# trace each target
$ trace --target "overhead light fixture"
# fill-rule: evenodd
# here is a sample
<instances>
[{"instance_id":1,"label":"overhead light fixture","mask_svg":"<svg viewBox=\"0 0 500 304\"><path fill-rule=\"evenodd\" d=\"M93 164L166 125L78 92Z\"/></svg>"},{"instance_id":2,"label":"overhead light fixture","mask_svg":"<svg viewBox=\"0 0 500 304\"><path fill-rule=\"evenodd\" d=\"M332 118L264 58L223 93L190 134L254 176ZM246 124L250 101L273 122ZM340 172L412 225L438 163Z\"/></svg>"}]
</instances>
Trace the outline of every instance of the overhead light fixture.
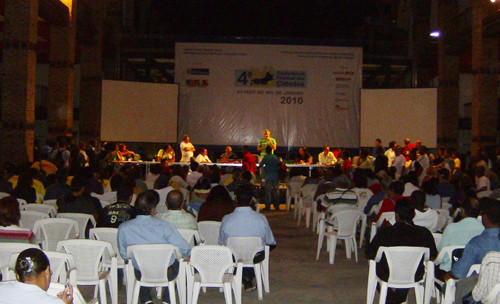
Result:
<instances>
[{"instance_id":1,"label":"overhead light fixture","mask_svg":"<svg viewBox=\"0 0 500 304\"><path fill-rule=\"evenodd\" d=\"M440 37L440 31L436 30L432 31L431 30L430 36L436 38Z\"/></svg>"}]
</instances>

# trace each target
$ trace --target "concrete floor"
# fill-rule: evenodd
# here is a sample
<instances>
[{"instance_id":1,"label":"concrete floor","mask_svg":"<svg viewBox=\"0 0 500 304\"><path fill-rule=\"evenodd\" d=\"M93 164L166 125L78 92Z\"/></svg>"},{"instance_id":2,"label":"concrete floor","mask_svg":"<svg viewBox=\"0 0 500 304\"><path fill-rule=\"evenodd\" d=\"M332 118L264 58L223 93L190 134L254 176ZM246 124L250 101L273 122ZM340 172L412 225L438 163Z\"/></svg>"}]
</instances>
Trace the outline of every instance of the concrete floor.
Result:
<instances>
[{"instance_id":1,"label":"concrete floor","mask_svg":"<svg viewBox=\"0 0 500 304\"><path fill-rule=\"evenodd\" d=\"M259 301L257 297L257 291L242 292L242 303L246 304L259 303L277 304L288 303L333 303L337 304L348 303L366 303L366 291L368 272L368 263L364 254L364 248L358 251L359 259L357 264L353 256L351 260L346 258L344 245L337 247L334 266L329 264L326 249L322 250L319 261L315 260L317 241L317 236L310 228L306 230L304 220L299 228L293 217L293 211L271 211L265 213L272 228L278 246L270 253L270 293L264 293L263 301ZM201 292L198 303L224 303L224 296L215 289L208 289L206 293ZM125 289L124 285L119 291L120 303L126 303ZM91 298L93 293L85 288L81 289L86 299ZM413 292L410 292L409 303L414 303ZM378 293L374 299L378 304Z\"/></svg>"}]
</instances>

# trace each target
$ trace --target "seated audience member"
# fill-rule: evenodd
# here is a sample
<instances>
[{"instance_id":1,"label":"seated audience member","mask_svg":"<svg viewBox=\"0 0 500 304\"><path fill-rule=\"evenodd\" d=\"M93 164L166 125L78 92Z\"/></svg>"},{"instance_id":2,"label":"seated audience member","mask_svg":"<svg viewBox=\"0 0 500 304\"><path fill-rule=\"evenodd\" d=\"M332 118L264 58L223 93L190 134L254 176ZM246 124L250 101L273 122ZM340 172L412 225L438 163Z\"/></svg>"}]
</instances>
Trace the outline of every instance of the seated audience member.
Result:
<instances>
[{"instance_id":1,"label":"seated audience member","mask_svg":"<svg viewBox=\"0 0 500 304\"><path fill-rule=\"evenodd\" d=\"M236 191L237 202L237 206L234 211L223 218L221 224L219 238L219 245L226 245L229 237L261 237L263 245L268 245L274 248L276 244L274 237L268 222L265 216L252 210L250 207L253 197L253 189L247 185L243 185ZM246 290L253 289L255 288L252 282L255 276L252 266L251 268L244 268L243 273L243 282ZM254 259L254 263L261 262L264 258L264 252L263 251L256 253Z\"/></svg>"},{"instance_id":2,"label":"seated audience member","mask_svg":"<svg viewBox=\"0 0 500 304\"><path fill-rule=\"evenodd\" d=\"M71 182L71 193L64 196L57 200L58 213L83 213L93 215L97 222L98 221L102 212L102 207L100 202L98 199L91 196L85 191L85 185L83 180L80 176L75 176Z\"/></svg>"},{"instance_id":3,"label":"seated audience member","mask_svg":"<svg viewBox=\"0 0 500 304\"><path fill-rule=\"evenodd\" d=\"M356 192L352 190L349 190L350 184L348 177L343 173L337 180L336 187L334 190L327 193L326 194L323 200L317 202L321 205L317 208L326 209L335 206L339 206L339 208L347 207L347 206L355 208L357 207L358 199Z\"/></svg>"},{"instance_id":4,"label":"seated audience member","mask_svg":"<svg viewBox=\"0 0 500 304\"><path fill-rule=\"evenodd\" d=\"M500 303L500 295L498 294L493 300L493 302L487 302L486 299L492 291L495 286L500 283L500 276L498 270L498 266L500 263L500 252L496 251L490 252L483 258L481 268L479 275L477 284L475 285L471 295L473 300L477 303L490 304Z\"/></svg>"},{"instance_id":5,"label":"seated audience member","mask_svg":"<svg viewBox=\"0 0 500 304\"><path fill-rule=\"evenodd\" d=\"M138 194L141 192L148 190L148 187L144 181L142 180L141 175L140 167L138 165L136 166L131 166L128 171L128 179L130 183L134 185L134 193Z\"/></svg>"},{"instance_id":6,"label":"seated audience member","mask_svg":"<svg viewBox=\"0 0 500 304\"><path fill-rule=\"evenodd\" d=\"M222 168L221 169L221 175L219 185L225 185L228 180L231 179L232 179L232 174L234 169L231 167L224 167ZM239 171L239 168L238 169Z\"/></svg>"},{"instance_id":7,"label":"seated audience member","mask_svg":"<svg viewBox=\"0 0 500 304\"><path fill-rule=\"evenodd\" d=\"M368 215L374 215L378 214L379 209L381 205L380 202L382 202L386 196L388 188L392 183L393 179L390 176L386 175L380 179L380 191L377 193L375 193L373 185L370 189L374 193L368 201L365 207L364 208L363 212ZM378 184L373 184L376 185Z\"/></svg>"},{"instance_id":8,"label":"seated audience member","mask_svg":"<svg viewBox=\"0 0 500 304\"><path fill-rule=\"evenodd\" d=\"M322 152L318 154L318 164L325 166L329 166L334 165L337 161L336 157L334 155L332 151L331 153L329 146L324 146L324 148Z\"/></svg>"},{"instance_id":9,"label":"seated audience member","mask_svg":"<svg viewBox=\"0 0 500 304\"><path fill-rule=\"evenodd\" d=\"M192 189L193 188L198 180L205 172L205 166L200 166L198 162L192 160L190 164L190 166L191 172L187 174L186 181Z\"/></svg>"},{"instance_id":10,"label":"seated audience member","mask_svg":"<svg viewBox=\"0 0 500 304\"><path fill-rule=\"evenodd\" d=\"M419 186L418 188L418 183L417 174L415 171L411 171L403 178L404 186L404 191L402 195L406 197L410 197L413 192L413 191L420 190Z\"/></svg>"},{"instance_id":11,"label":"seated audience member","mask_svg":"<svg viewBox=\"0 0 500 304\"><path fill-rule=\"evenodd\" d=\"M413 219L413 224L424 227L428 229L432 232L435 232L439 216L437 211L432 209L426 205L426 195L424 191L417 190L412 193L411 198L415 208L415 216Z\"/></svg>"},{"instance_id":12,"label":"seated audience member","mask_svg":"<svg viewBox=\"0 0 500 304\"><path fill-rule=\"evenodd\" d=\"M433 209L440 209L441 207L441 197L439 196L437 188L436 179L434 179L423 182L421 187L423 191L426 194L425 205Z\"/></svg>"},{"instance_id":13,"label":"seated audience member","mask_svg":"<svg viewBox=\"0 0 500 304\"><path fill-rule=\"evenodd\" d=\"M469 198L466 198L462 205L461 209L462 219L458 222L450 224L445 228L441 239L438 245L438 251L445 247L450 246L465 245L474 237L482 233L484 229L483 224L477 220L479 213L478 202ZM438 266L442 271L450 271L451 267L451 260L447 258Z\"/></svg>"},{"instance_id":14,"label":"seated audience member","mask_svg":"<svg viewBox=\"0 0 500 304\"><path fill-rule=\"evenodd\" d=\"M242 162L242 169L245 170L249 171L253 174L255 175L256 169L257 159L254 155L250 153L248 146L243 146L242 151L243 155Z\"/></svg>"},{"instance_id":15,"label":"seated audience member","mask_svg":"<svg viewBox=\"0 0 500 304\"><path fill-rule=\"evenodd\" d=\"M166 204L168 210L164 213L157 213L155 217L162 220L167 221L174 225L178 229L192 229L197 230L196 220L194 216L184 210L184 197L181 192L176 190L171 190L167 195L165 204Z\"/></svg>"},{"instance_id":16,"label":"seated audience member","mask_svg":"<svg viewBox=\"0 0 500 304\"><path fill-rule=\"evenodd\" d=\"M383 246L387 247L400 246L425 247L430 249L430 259L432 260L437 256L437 252L433 236L429 230L423 227L415 225L412 220L415 214L412 202L406 198L402 198L397 201L395 206L396 222L393 226L384 227L379 230L366 250L366 255L368 259L375 259L379 248ZM401 303L406 301L408 289L395 289L389 288L388 290L386 303ZM386 259L384 255L380 261L376 266L377 275L386 281L389 276L389 271ZM424 272L424 266L421 262L416 274L416 279L422 279Z\"/></svg>"},{"instance_id":17,"label":"seated audience member","mask_svg":"<svg viewBox=\"0 0 500 304\"><path fill-rule=\"evenodd\" d=\"M111 191L107 192L102 195L103 200L110 202L116 202L117 200L117 192L118 188L122 186L125 182L124 178L120 175L118 174L113 175L110 180L110 185Z\"/></svg>"},{"instance_id":18,"label":"seated audience member","mask_svg":"<svg viewBox=\"0 0 500 304\"><path fill-rule=\"evenodd\" d=\"M322 176L322 168L314 167L311 171L310 176L306 177L306 178L303 185L310 184L318 184Z\"/></svg>"},{"instance_id":19,"label":"seated audience member","mask_svg":"<svg viewBox=\"0 0 500 304\"><path fill-rule=\"evenodd\" d=\"M373 196L373 192L368 188L367 187L367 180L366 176L363 171L356 170L354 174L353 183L354 184L352 190L357 193L358 201L358 208L362 208L364 209L367 204L367 203L372 196Z\"/></svg>"},{"instance_id":20,"label":"seated audience member","mask_svg":"<svg viewBox=\"0 0 500 304\"><path fill-rule=\"evenodd\" d=\"M117 228L120 224L129 220L135 218L136 214L134 207L130 205L133 195L133 189L129 186L123 184L118 188L117 195L117 201L105 207L103 211L103 215L98 225L100 227L106 227Z\"/></svg>"},{"instance_id":21,"label":"seated audience member","mask_svg":"<svg viewBox=\"0 0 500 304\"><path fill-rule=\"evenodd\" d=\"M217 166L210 166L208 170L208 176L210 180L211 186L212 187L219 185L221 177L220 168Z\"/></svg>"},{"instance_id":22,"label":"seated audience member","mask_svg":"<svg viewBox=\"0 0 500 304\"><path fill-rule=\"evenodd\" d=\"M29 229L19 227L21 215L20 212L19 204L16 198L12 196L8 196L0 199L0 242L13 242L34 243L34 236L33 232Z\"/></svg>"},{"instance_id":23,"label":"seated audience member","mask_svg":"<svg viewBox=\"0 0 500 304\"><path fill-rule=\"evenodd\" d=\"M448 169L442 168L438 170L438 173L439 183L437 187L439 195L442 197L450 197L453 193L455 191L454 187L450 182L450 172Z\"/></svg>"},{"instance_id":24,"label":"seated audience member","mask_svg":"<svg viewBox=\"0 0 500 304\"><path fill-rule=\"evenodd\" d=\"M195 161L199 163L212 163L212 162L208 156L208 152L206 148L201 148L199 153L196 158Z\"/></svg>"},{"instance_id":25,"label":"seated audience member","mask_svg":"<svg viewBox=\"0 0 500 304\"><path fill-rule=\"evenodd\" d=\"M491 190L490 185L490 180L485 175L485 169L483 166L480 166L476 167L476 193L478 193L484 191L489 191Z\"/></svg>"},{"instance_id":26,"label":"seated audience member","mask_svg":"<svg viewBox=\"0 0 500 304\"><path fill-rule=\"evenodd\" d=\"M462 254L461 258L452 265L451 271L444 275L444 279L453 278L459 279L456 285L456 292L455 299L461 299L466 295L471 292L475 282L477 281L477 274L466 277L469 270L472 265L481 263L485 255L492 251L500 251L499 229L500 225L500 202L489 198L483 198L480 202L481 213L482 217L482 222L485 229L481 234L472 238L467 244Z\"/></svg>"},{"instance_id":27,"label":"seated audience member","mask_svg":"<svg viewBox=\"0 0 500 304\"><path fill-rule=\"evenodd\" d=\"M8 181L8 171L6 168L2 167L0 167L0 192L12 194L13 188L12 183Z\"/></svg>"},{"instance_id":28,"label":"seated audience member","mask_svg":"<svg viewBox=\"0 0 500 304\"><path fill-rule=\"evenodd\" d=\"M395 181L390 184L386 193L385 199L383 200L381 204L379 203L380 207L377 216L375 220L376 221L380 218L381 214L385 212L390 212L395 211L395 206L398 200L404 197L402 195L404 188L403 183L399 181Z\"/></svg>"},{"instance_id":29,"label":"seated audience member","mask_svg":"<svg viewBox=\"0 0 500 304\"><path fill-rule=\"evenodd\" d=\"M389 148L385 151L384 155L387 156L388 160L388 167L389 167L393 166L393 162L396 156L395 153L395 149L396 143L395 141L391 141L390 143L389 141Z\"/></svg>"},{"instance_id":30,"label":"seated audience member","mask_svg":"<svg viewBox=\"0 0 500 304\"><path fill-rule=\"evenodd\" d=\"M188 206L188 210L193 209L197 212L198 212L201 206L205 201L209 194L211 187L211 185L209 177L204 175L198 181L194 187L190 194L190 200Z\"/></svg>"},{"instance_id":31,"label":"seated audience member","mask_svg":"<svg viewBox=\"0 0 500 304\"><path fill-rule=\"evenodd\" d=\"M26 303L49 304L68 304L73 303L73 288L69 282L66 288L55 297L47 294L51 280L51 272L49 260L42 250L34 248L30 248L21 252L18 256L15 262L15 272L17 280L0 284L0 300L2 304L22 304Z\"/></svg>"},{"instance_id":32,"label":"seated audience member","mask_svg":"<svg viewBox=\"0 0 500 304\"><path fill-rule=\"evenodd\" d=\"M232 152L232 150L231 146L227 146L224 153L220 155L219 160L220 163L234 163L238 162L238 158L236 154Z\"/></svg>"},{"instance_id":33,"label":"seated audience member","mask_svg":"<svg viewBox=\"0 0 500 304\"><path fill-rule=\"evenodd\" d=\"M170 179L170 183L169 186L172 186L175 190L179 190L180 192L180 188L188 189L191 187L190 186L186 180L188 173L187 166L185 166L185 168L178 165L172 167L172 175Z\"/></svg>"},{"instance_id":34,"label":"seated audience member","mask_svg":"<svg viewBox=\"0 0 500 304\"><path fill-rule=\"evenodd\" d=\"M46 188L46 192L45 195L44 200L58 199L71 192L71 188L70 187L67 183L67 170L66 168L62 168L57 171L56 176L56 182Z\"/></svg>"},{"instance_id":35,"label":"seated audience member","mask_svg":"<svg viewBox=\"0 0 500 304\"><path fill-rule=\"evenodd\" d=\"M379 146L375 148L376 157L374 163L374 172L377 173L382 170L385 171L389 170L388 169L388 160L387 156L385 156L383 147L381 146Z\"/></svg>"},{"instance_id":36,"label":"seated audience member","mask_svg":"<svg viewBox=\"0 0 500 304\"><path fill-rule=\"evenodd\" d=\"M228 192L224 186L216 186L210 190L210 192L205 202L200 207L197 219L198 222L203 221L221 221L224 216L233 212L235 208L234 202ZM245 171L246 172L251 176L251 172ZM243 183L239 184L242 185Z\"/></svg>"},{"instance_id":37,"label":"seated audience member","mask_svg":"<svg viewBox=\"0 0 500 304\"><path fill-rule=\"evenodd\" d=\"M17 184L13 192L13 195L18 198L23 199L29 204L33 204L37 202L36 191L33 185L33 178L30 171L28 170L20 175L18 179Z\"/></svg>"},{"instance_id":38,"label":"seated audience member","mask_svg":"<svg viewBox=\"0 0 500 304\"><path fill-rule=\"evenodd\" d=\"M156 180L159 176L161 172L161 165L157 164L154 164L150 166L150 172L147 173L145 180L146 186L147 184L148 189L154 189L154 185Z\"/></svg>"},{"instance_id":39,"label":"seated audience member","mask_svg":"<svg viewBox=\"0 0 500 304\"><path fill-rule=\"evenodd\" d=\"M154 190L148 190L138 195L135 204L137 214L136 218L125 222L119 226L117 235L119 254L123 259L127 259L127 246L149 244L171 244L178 247L183 257L190 257L190 246L171 223L153 217L156 211L156 207L159 202L159 196ZM168 279L172 280L177 277L179 270L179 262L173 255L169 263L167 275ZM139 298L142 303L153 303L150 291L148 287L140 287ZM137 279L141 279L141 274L137 262L133 258L134 274ZM163 303L170 303L169 292L164 288L162 292L162 299Z\"/></svg>"},{"instance_id":40,"label":"seated audience member","mask_svg":"<svg viewBox=\"0 0 500 304\"><path fill-rule=\"evenodd\" d=\"M175 152L171 145L167 144L166 144L159 150L156 156L156 160L159 162L163 161L161 160L166 160L166 162L175 162Z\"/></svg>"},{"instance_id":41,"label":"seated audience member","mask_svg":"<svg viewBox=\"0 0 500 304\"><path fill-rule=\"evenodd\" d=\"M308 165L312 163L312 157L308 152L306 147L300 147L299 150L299 156L295 159L295 163L297 164L301 164Z\"/></svg>"}]
</instances>

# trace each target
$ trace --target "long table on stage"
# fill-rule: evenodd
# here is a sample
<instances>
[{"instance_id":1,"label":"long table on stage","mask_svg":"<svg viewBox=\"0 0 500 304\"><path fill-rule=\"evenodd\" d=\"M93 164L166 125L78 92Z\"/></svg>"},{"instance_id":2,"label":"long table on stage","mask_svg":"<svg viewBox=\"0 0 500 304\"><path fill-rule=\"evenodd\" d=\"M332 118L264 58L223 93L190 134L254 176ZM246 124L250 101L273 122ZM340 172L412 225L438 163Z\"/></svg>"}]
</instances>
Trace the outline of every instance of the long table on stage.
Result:
<instances>
[{"instance_id":1,"label":"long table on stage","mask_svg":"<svg viewBox=\"0 0 500 304\"><path fill-rule=\"evenodd\" d=\"M150 165L158 165L162 162L152 161L117 161L113 163L128 164L137 164L145 167L145 174L147 175L150 171ZM310 176L312 169L316 167L326 167L318 164L302 165L304 164L286 164L287 168L309 168L309 176ZM221 167L240 167L243 165L240 163L200 163L200 165L214 166L215 165ZM184 165L188 166L190 163L180 162L170 162L169 165Z\"/></svg>"}]
</instances>

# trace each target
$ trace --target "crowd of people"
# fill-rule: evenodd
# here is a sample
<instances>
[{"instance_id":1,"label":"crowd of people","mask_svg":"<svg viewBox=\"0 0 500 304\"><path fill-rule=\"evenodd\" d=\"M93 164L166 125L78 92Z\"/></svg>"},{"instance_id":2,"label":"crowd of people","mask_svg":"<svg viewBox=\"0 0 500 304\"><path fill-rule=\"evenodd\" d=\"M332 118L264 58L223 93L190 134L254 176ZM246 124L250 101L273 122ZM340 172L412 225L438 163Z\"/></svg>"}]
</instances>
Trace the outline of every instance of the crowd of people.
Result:
<instances>
[{"instance_id":1,"label":"crowd of people","mask_svg":"<svg viewBox=\"0 0 500 304\"><path fill-rule=\"evenodd\" d=\"M35 162L18 168L4 164L0 180L0 191L13 195L0 200L0 241L19 241L34 242L33 232L20 226L19 198L30 204L40 203L44 200L57 199L58 212L86 213L95 217L98 227L119 227L120 254L126 258L126 247L135 244L162 242L177 245L184 256L189 256L189 246L180 236L177 229L197 229L197 221L222 221L219 243L224 244L229 236L260 236L265 244L275 246L275 241L266 219L254 211L258 203L266 204L264 210L279 209L280 199L278 189L280 182L286 182L304 174L300 168L286 168L276 154L276 140L270 137L270 131L266 129L257 149L260 153L260 170L256 170L257 160L249 147L243 147L242 167L222 167L205 165L210 161L205 148L199 148L200 154L194 159L194 147L186 135L181 144L181 159L189 161L185 165L175 163L175 153L171 145L165 145L155 156L161 163L152 165L147 175L135 164L119 164L124 159L136 159L135 153L122 144L109 144L98 150L94 143L68 146L63 138L49 150L37 149ZM360 149L359 155L352 157L343 148L332 152L327 145L316 159L324 166L313 168L310 175L302 178L304 184L317 184L316 200L323 194L330 194L316 203L319 210L330 210L331 205L346 204L355 205L366 213L370 221L378 221L384 212L396 212L396 224L383 223L380 230L367 247L367 256L372 259L380 246L428 246L433 259L441 248L452 245L466 245L462 258L456 264L449 261L440 265L437 274L444 280L451 277L463 279L471 264L479 263L489 251L500 251L499 229L500 219L500 184L498 177L500 166L499 157L491 150L481 150L478 155L459 158L454 149L438 149L435 156L418 140L413 144L406 138L402 145L391 141L386 151L380 140L376 140L373 153L366 149ZM220 157L223 162L238 162L238 158L229 145ZM313 158L303 146L296 162L307 165L313 163ZM445 227L439 224L439 212L446 208L454 223ZM400 303L406 293L391 292L388 303ZM443 232L442 240L436 248L431 232ZM252 289L252 275L245 274L245 286ZM153 236L144 238L144 229L155 232ZM147 291L142 291L141 299L148 302ZM179 269L172 260L172 276ZM482 223L476 219L481 213Z\"/></svg>"}]
</instances>

